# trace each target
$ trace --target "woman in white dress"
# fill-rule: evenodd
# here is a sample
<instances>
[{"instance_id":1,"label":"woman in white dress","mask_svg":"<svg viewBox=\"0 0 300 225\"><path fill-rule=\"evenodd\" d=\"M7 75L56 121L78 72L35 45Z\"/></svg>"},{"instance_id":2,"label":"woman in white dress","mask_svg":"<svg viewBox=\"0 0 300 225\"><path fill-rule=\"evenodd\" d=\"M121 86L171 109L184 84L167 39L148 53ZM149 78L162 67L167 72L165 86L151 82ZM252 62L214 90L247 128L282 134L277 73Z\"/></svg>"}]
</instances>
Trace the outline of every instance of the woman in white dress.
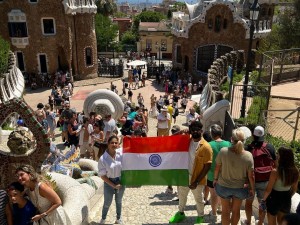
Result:
<instances>
[{"instance_id":1,"label":"woman in white dress","mask_svg":"<svg viewBox=\"0 0 300 225\"><path fill-rule=\"evenodd\" d=\"M45 182L40 181L40 177L35 171L33 167L29 165L24 165L16 168L16 175L18 179L18 182L25 186L28 195L32 203L34 204L38 211L36 215L32 219L35 223L33 224L46 225L71 225L71 223L62 206L61 207L62 202L60 198L54 190Z\"/></svg>"}]
</instances>

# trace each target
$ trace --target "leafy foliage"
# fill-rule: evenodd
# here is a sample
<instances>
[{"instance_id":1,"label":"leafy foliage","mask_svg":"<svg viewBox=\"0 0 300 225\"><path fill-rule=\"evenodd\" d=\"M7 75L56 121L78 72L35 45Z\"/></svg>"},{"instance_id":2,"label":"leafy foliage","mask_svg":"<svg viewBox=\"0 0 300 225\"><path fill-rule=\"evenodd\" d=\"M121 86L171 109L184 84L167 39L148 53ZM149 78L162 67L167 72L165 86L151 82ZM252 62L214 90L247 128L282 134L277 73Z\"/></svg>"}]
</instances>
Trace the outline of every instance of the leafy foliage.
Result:
<instances>
[{"instance_id":1,"label":"leafy foliage","mask_svg":"<svg viewBox=\"0 0 300 225\"><path fill-rule=\"evenodd\" d=\"M267 142L272 144L273 145L275 149L277 149L283 146L289 148L293 149L295 156L295 163L298 169L300 170L300 140L296 141L289 142L284 140L283 138L279 137L275 137L269 134L266 135L266 140Z\"/></svg>"},{"instance_id":2,"label":"leafy foliage","mask_svg":"<svg viewBox=\"0 0 300 225\"><path fill-rule=\"evenodd\" d=\"M143 11L138 15L134 17L133 22L133 32L137 34L138 33L139 23L142 22L159 22L164 19L166 19L166 16L159 12L147 11Z\"/></svg>"},{"instance_id":3,"label":"leafy foliage","mask_svg":"<svg viewBox=\"0 0 300 225\"><path fill-rule=\"evenodd\" d=\"M7 42L0 36L0 74L2 74L6 72L7 72L8 66L9 51L10 49L9 43Z\"/></svg>"},{"instance_id":4,"label":"leafy foliage","mask_svg":"<svg viewBox=\"0 0 300 225\"><path fill-rule=\"evenodd\" d=\"M115 12L113 15L114 18L128 18L128 15L122 12L118 11L119 12Z\"/></svg>"},{"instance_id":5,"label":"leafy foliage","mask_svg":"<svg viewBox=\"0 0 300 225\"><path fill-rule=\"evenodd\" d=\"M136 43L136 39L137 39L136 35L131 31L126 31L122 36L122 41L121 39L122 44L124 44L131 45Z\"/></svg>"},{"instance_id":6,"label":"leafy foliage","mask_svg":"<svg viewBox=\"0 0 300 225\"><path fill-rule=\"evenodd\" d=\"M109 43L112 43L115 39L117 37L118 27L117 25L112 23L112 21L107 17L101 14L96 14L95 19L95 25L97 41L97 45L98 51L107 51L108 47L109 47Z\"/></svg>"},{"instance_id":7,"label":"leafy foliage","mask_svg":"<svg viewBox=\"0 0 300 225\"><path fill-rule=\"evenodd\" d=\"M294 0L294 7L287 7L283 12L279 12L277 7L276 11L275 9L275 14L277 14L277 18L278 22L273 24L271 33L264 40L263 38L262 46L259 51L263 51L283 49L296 48L300 46L300 0Z\"/></svg>"},{"instance_id":8,"label":"leafy foliage","mask_svg":"<svg viewBox=\"0 0 300 225\"><path fill-rule=\"evenodd\" d=\"M105 16L113 15L116 11L117 13L117 7L116 3L112 0L97 0L96 2L97 8L97 12Z\"/></svg>"},{"instance_id":9,"label":"leafy foliage","mask_svg":"<svg viewBox=\"0 0 300 225\"><path fill-rule=\"evenodd\" d=\"M243 78L243 74L242 73L238 74L235 72L234 71L233 80L233 84L239 83ZM229 92L229 80L228 78L226 83L225 81L225 83L221 85L220 90L224 92Z\"/></svg>"}]
</instances>

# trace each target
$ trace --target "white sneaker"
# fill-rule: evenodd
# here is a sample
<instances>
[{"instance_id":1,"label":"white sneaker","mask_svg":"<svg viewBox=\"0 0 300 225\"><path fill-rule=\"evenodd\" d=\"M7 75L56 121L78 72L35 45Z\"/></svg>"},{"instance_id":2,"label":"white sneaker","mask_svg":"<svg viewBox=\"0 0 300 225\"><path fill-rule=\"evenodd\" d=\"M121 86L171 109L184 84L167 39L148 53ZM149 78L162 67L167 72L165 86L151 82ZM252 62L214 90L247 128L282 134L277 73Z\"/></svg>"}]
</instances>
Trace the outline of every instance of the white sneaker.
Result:
<instances>
[{"instance_id":1,"label":"white sneaker","mask_svg":"<svg viewBox=\"0 0 300 225\"><path fill-rule=\"evenodd\" d=\"M100 224L105 224L105 219L101 219L100 222Z\"/></svg>"},{"instance_id":2,"label":"white sneaker","mask_svg":"<svg viewBox=\"0 0 300 225\"><path fill-rule=\"evenodd\" d=\"M123 224L122 220L121 219L117 219L115 222L115 224Z\"/></svg>"}]
</instances>

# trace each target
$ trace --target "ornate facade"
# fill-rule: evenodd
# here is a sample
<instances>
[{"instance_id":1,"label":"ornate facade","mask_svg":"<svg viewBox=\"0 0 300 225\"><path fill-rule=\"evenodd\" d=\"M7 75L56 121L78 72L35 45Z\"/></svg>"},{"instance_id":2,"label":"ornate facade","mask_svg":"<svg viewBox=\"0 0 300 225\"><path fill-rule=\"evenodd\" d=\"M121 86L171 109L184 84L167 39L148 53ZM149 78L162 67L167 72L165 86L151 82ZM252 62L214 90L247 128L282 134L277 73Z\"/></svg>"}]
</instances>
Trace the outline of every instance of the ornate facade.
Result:
<instances>
[{"instance_id":1,"label":"ornate facade","mask_svg":"<svg viewBox=\"0 0 300 225\"><path fill-rule=\"evenodd\" d=\"M172 25L172 34L174 35L173 48L173 65L186 71L190 72L193 76L206 75L214 60L234 50L243 50L247 53L249 42L251 21L249 20L250 13L249 9L252 3L247 0L241 3L233 1L220 0L204 1L201 0L193 5L186 4L189 13L177 12L173 12ZM275 4L277 4L277 0L258 0L260 9L258 21L256 22L252 45L252 49L257 49L260 43L260 39L269 34L271 30Z\"/></svg>"},{"instance_id":2,"label":"ornate facade","mask_svg":"<svg viewBox=\"0 0 300 225\"><path fill-rule=\"evenodd\" d=\"M94 23L94 15L97 10L94 0L26 0L22 1L16 0L4 0L0 2L0 35L5 39L10 42L12 51L15 53L17 60L17 65L22 72L26 72L30 75L31 74L45 73L52 74L58 70L69 71L74 75L75 79L83 79L97 77L97 58L96 37Z\"/></svg>"}]
</instances>

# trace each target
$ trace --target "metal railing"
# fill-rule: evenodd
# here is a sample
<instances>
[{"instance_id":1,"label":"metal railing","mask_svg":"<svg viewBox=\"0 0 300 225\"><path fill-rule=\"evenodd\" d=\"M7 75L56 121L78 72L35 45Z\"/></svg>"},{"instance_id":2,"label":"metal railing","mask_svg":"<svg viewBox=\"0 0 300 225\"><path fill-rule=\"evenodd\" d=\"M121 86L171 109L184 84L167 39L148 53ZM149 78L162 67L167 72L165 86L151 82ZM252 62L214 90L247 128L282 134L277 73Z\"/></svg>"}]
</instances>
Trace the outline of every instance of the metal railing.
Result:
<instances>
[{"instance_id":1,"label":"metal railing","mask_svg":"<svg viewBox=\"0 0 300 225\"><path fill-rule=\"evenodd\" d=\"M300 140L300 131L299 133L300 126L299 122L300 112L300 107L299 107L295 109L283 109L267 110L263 110L262 113L262 118L264 121L265 127L267 132L271 135L275 137L280 137L287 141L293 141Z\"/></svg>"},{"instance_id":2,"label":"metal railing","mask_svg":"<svg viewBox=\"0 0 300 225\"><path fill-rule=\"evenodd\" d=\"M246 116L241 123L246 124L259 124L260 122L262 110L267 110L268 108L270 96L271 86L269 85L247 85L247 89L246 110ZM233 119L240 119L243 93L243 89L244 85L240 84L232 84L231 104L230 113Z\"/></svg>"},{"instance_id":3,"label":"metal railing","mask_svg":"<svg viewBox=\"0 0 300 225\"><path fill-rule=\"evenodd\" d=\"M123 69L123 65L104 65L99 63L98 66L98 76L101 77L122 77L124 73Z\"/></svg>"},{"instance_id":4,"label":"metal railing","mask_svg":"<svg viewBox=\"0 0 300 225\"><path fill-rule=\"evenodd\" d=\"M277 84L283 82L294 80L300 80L300 48L295 48L293 49L288 49L273 51L268 51L261 54L260 65L259 76L260 80L270 84Z\"/></svg>"}]
</instances>

